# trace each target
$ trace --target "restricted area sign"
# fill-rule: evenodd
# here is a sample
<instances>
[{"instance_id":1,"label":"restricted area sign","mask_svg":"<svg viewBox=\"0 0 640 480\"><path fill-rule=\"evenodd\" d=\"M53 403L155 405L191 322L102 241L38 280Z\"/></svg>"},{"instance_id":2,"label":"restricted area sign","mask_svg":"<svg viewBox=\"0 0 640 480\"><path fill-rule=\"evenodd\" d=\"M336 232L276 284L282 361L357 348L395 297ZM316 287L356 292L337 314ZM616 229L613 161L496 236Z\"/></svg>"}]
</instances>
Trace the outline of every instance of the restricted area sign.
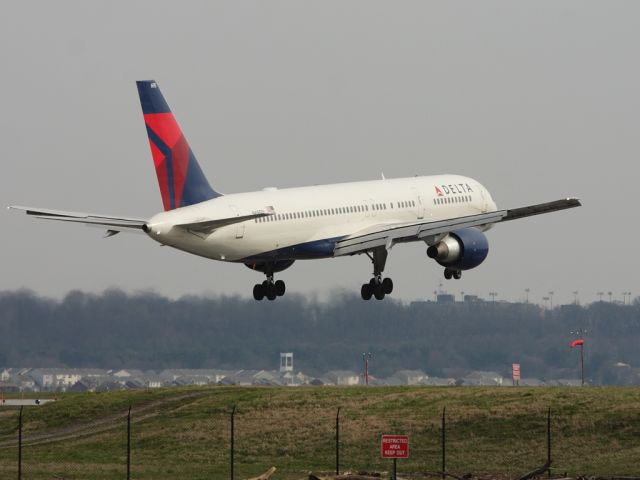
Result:
<instances>
[{"instance_id":1,"label":"restricted area sign","mask_svg":"<svg viewBox=\"0 0 640 480\"><path fill-rule=\"evenodd\" d=\"M521 376L520 371L520 364L518 363L513 363L512 366L512 377L514 381L519 381Z\"/></svg>"},{"instance_id":2,"label":"restricted area sign","mask_svg":"<svg viewBox=\"0 0 640 480\"><path fill-rule=\"evenodd\" d=\"M382 435L381 442L381 458L409 458L409 437L405 435Z\"/></svg>"}]
</instances>

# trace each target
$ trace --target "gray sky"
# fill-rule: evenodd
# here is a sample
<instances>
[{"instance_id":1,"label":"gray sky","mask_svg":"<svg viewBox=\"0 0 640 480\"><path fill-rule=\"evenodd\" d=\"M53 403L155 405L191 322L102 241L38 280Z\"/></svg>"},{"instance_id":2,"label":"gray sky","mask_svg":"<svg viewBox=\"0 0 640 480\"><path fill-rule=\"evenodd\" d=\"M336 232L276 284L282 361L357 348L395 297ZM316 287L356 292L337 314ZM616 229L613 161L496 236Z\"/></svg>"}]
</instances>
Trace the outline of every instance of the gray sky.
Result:
<instances>
[{"instance_id":1,"label":"gray sky","mask_svg":"<svg viewBox=\"0 0 640 480\"><path fill-rule=\"evenodd\" d=\"M533 302L555 290L554 303L570 302L576 289L582 301L595 300L597 291L640 293L636 280L640 259L633 254L639 233L636 206L639 146L640 78L640 2L410 2L344 1L156 2L11 2L4 5L0 21L0 112L4 165L0 181L0 205L15 204L145 217L163 209L135 88L135 79L157 79L213 187L224 192L336 182L420 174L457 173L475 177L490 189L499 207L516 207L572 195L582 198L584 208L499 225L488 233L492 251L484 264L444 288L487 296L493 290L503 299L520 300L528 287ZM145 236L123 234L106 240L99 229L34 220L15 212L1 213L0 290L26 287L56 297L75 287L96 292L115 285L128 290L153 290L175 296L187 293L250 294L252 285L263 278L240 265L210 261L159 246ZM366 256L343 259L300 262L281 274L289 291L326 297L334 288L357 292L372 270ZM395 280L395 299L431 298L442 278L442 269L426 257L423 243L394 247L385 272Z\"/></svg>"}]
</instances>

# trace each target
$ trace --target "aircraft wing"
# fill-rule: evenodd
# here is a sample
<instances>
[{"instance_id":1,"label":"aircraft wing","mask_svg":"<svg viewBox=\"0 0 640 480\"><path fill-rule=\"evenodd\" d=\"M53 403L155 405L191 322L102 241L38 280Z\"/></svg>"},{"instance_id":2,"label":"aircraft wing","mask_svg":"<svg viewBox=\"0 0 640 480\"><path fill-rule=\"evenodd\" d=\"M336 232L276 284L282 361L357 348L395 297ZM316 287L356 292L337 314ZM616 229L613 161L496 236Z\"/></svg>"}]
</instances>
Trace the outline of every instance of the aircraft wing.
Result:
<instances>
[{"instance_id":1,"label":"aircraft wing","mask_svg":"<svg viewBox=\"0 0 640 480\"><path fill-rule=\"evenodd\" d=\"M104 227L108 227L108 236L112 236L122 230L143 230L147 220L122 217L115 217L79 212L71 212L38 208L19 206L11 206L7 208L23 211L28 215L43 219L79 223L92 226Z\"/></svg>"},{"instance_id":2,"label":"aircraft wing","mask_svg":"<svg viewBox=\"0 0 640 480\"><path fill-rule=\"evenodd\" d=\"M189 223L177 224L176 226L195 233L207 234L211 233L217 229L226 226L271 215L274 213L259 212L254 214L230 217L218 219L198 221Z\"/></svg>"},{"instance_id":3,"label":"aircraft wing","mask_svg":"<svg viewBox=\"0 0 640 480\"><path fill-rule=\"evenodd\" d=\"M389 224L383 224L373 228L369 227L364 231L357 232L337 242L334 252L335 256L351 255L368 251L378 247L389 248L396 243L420 240L430 236L441 234L464 228L487 225L581 206L581 202L575 198L568 198L555 201L518 208L497 211L443 220Z\"/></svg>"}]
</instances>

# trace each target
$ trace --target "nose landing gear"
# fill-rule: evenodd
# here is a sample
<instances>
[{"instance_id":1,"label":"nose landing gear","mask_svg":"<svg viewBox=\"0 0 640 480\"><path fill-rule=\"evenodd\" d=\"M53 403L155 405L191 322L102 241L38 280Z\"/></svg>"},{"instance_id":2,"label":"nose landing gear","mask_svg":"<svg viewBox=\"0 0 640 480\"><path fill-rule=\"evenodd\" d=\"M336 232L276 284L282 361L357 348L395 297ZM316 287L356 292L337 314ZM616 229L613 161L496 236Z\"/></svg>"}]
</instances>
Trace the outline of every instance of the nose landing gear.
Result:
<instances>
[{"instance_id":1,"label":"nose landing gear","mask_svg":"<svg viewBox=\"0 0 640 480\"><path fill-rule=\"evenodd\" d=\"M445 268L444 271L444 275L445 279L449 280L452 278L457 280L461 279L462 275L462 271L453 269Z\"/></svg>"}]
</instances>

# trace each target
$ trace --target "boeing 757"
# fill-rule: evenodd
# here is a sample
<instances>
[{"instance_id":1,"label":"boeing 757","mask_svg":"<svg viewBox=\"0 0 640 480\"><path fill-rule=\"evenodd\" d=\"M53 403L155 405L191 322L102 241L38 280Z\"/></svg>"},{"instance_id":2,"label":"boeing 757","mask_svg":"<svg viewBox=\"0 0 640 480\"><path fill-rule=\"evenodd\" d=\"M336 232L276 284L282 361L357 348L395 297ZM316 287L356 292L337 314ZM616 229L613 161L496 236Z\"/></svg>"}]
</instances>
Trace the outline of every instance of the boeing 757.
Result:
<instances>
[{"instance_id":1,"label":"boeing 757","mask_svg":"<svg viewBox=\"0 0 640 480\"><path fill-rule=\"evenodd\" d=\"M442 266L445 279L460 279L463 271L478 267L488 255L489 247L485 232L497 223L580 206L578 198L568 198L512 209L498 209L488 190L476 180L464 176L448 174L279 189L269 188L249 193L223 194L211 187L155 81L138 81L137 86L150 147L159 185L164 211L146 219L118 217L17 206L9 207L39 218L104 227L110 237L124 230L144 232L158 243L210 259L242 264L265 275L267 279L253 286L253 298L273 300L285 293L285 283L274 275L290 267L298 260L322 259L361 254L368 256L373 266L372 278L361 286L361 298L381 300L393 290L392 279L383 277L388 254L395 245L408 242L425 242L427 256Z\"/></svg>"}]
</instances>

